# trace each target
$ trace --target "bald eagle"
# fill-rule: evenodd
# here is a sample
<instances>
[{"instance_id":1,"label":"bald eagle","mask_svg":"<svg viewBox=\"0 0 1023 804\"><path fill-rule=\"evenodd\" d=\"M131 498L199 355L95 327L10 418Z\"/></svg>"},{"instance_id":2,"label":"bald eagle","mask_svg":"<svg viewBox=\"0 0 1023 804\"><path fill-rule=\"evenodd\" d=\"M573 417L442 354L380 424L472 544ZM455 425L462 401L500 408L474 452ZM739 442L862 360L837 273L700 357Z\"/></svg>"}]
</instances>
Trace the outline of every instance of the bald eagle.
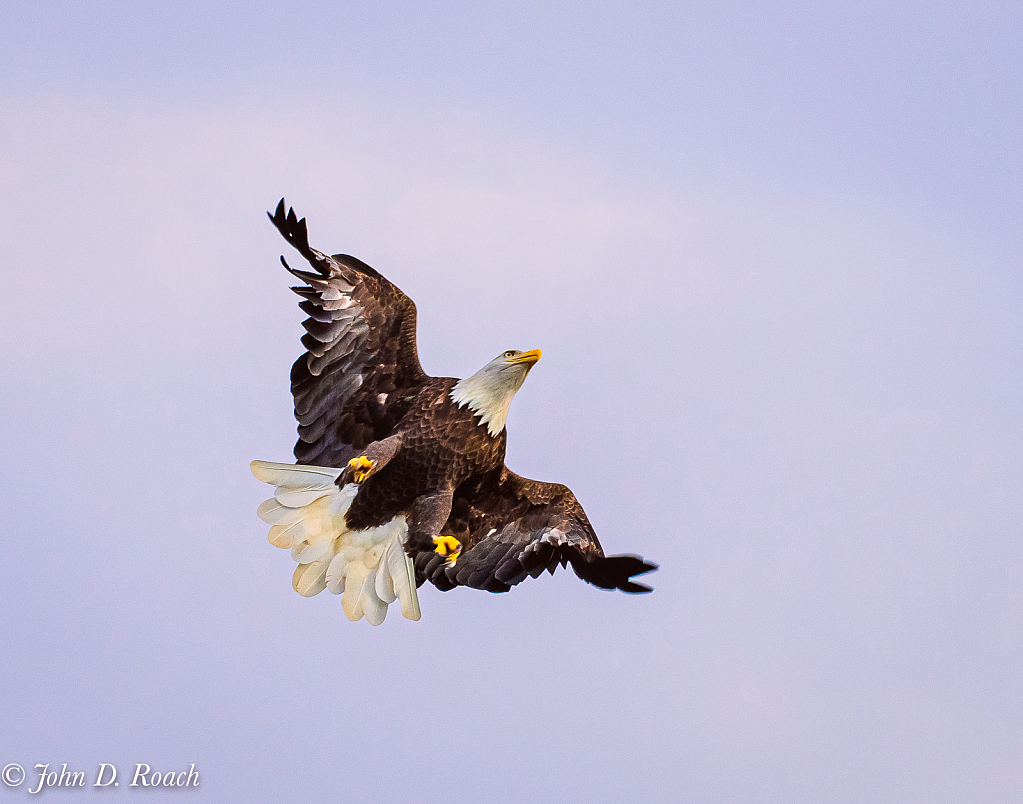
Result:
<instances>
[{"instance_id":1,"label":"bald eagle","mask_svg":"<svg viewBox=\"0 0 1023 804\"><path fill-rule=\"evenodd\" d=\"M420 619L417 587L428 581L445 592L459 585L503 593L526 578L570 564L578 577L600 588L635 593L652 591L631 578L657 568L635 555L606 556L582 508L567 486L522 478L504 466L507 439L505 424L510 402L541 354L540 350L504 352L466 380L427 377L416 354L416 307L406 295L367 264L347 255L328 256L309 247L305 218L298 220L282 199L270 219L287 241L310 263L315 272L292 269L282 256L283 266L305 284L291 289L302 298L305 353L295 362L290 375L299 435L295 450L296 464L252 461L254 477L276 487L274 497L259 506L258 515L270 525L270 543L290 550L296 563L292 587L306 597L326 589L342 596L342 607L351 621L364 617L375 626L384 620L388 605L398 598L405 618Z\"/></svg>"}]
</instances>

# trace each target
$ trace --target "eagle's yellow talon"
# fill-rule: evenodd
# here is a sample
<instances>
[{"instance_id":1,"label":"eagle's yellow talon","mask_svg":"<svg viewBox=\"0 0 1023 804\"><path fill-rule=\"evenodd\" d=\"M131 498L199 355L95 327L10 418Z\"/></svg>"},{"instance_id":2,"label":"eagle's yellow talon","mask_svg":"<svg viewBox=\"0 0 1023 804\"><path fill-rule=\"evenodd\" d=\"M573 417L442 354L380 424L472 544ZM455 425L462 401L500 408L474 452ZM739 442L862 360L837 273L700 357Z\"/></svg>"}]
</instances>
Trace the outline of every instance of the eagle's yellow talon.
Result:
<instances>
[{"instance_id":1,"label":"eagle's yellow talon","mask_svg":"<svg viewBox=\"0 0 1023 804\"><path fill-rule=\"evenodd\" d=\"M459 557L462 547L461 543L455 538L448 536L443 536L432 539L435 545L435 552L446 558L449 564L454 565Z\"/></svg>"},{"instance_id":2,"label":"eagle's yellow talon","mask_svg":"<svg viewBox=\"0 0 1023 804\"><path fill-rule=\"evenodd\" d=\"M353 474L353 479L356 484L362 483L375 466L375 462L363 455L350 460L348 466Z\"/></svg>"}]
</instances>

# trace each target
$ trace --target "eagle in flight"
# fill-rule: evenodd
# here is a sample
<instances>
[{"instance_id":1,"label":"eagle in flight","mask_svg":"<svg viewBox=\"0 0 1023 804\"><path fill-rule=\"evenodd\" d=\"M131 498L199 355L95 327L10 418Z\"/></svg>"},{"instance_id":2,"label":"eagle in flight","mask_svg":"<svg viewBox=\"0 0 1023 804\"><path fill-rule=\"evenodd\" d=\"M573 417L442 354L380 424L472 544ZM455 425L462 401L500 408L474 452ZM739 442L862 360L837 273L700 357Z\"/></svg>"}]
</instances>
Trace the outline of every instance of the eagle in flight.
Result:
<instances>
[{"instance_id":1,"label":"eagle in flight","mask_svg":"<svg viewBox=\"0 0 1023 804\"><path fill-rule=\"evenodd\" d=\"M635 593L652 591L632 578L657 568L635 555L606 556L581 506L567 486L522 478L504 466L507 438L505 427L510 402L541 354L540 350L504 352L466 380L426 376L416 353L416 305L401 291L367 264L347 255L328 256L309 247L306 223L281 201L270 219L286 240L312 265L313 273L282 264L305 285L292 288L302 299L305 353L292 365L291 381L299 438L294 451L297 464L252 461L254 477L276 487L274 497L259 506L258 515L271 526L268 540L277 547L290 549L296 563L292 587L306 597L326 590L343 595L342 606L349 619L381 624L391 602L398 598L405 618L420 619L417 587L428 581L445 592L459 585L503 593L526 578L570 564L578 577L600 588Z\"/></svg>"}]
</instances>

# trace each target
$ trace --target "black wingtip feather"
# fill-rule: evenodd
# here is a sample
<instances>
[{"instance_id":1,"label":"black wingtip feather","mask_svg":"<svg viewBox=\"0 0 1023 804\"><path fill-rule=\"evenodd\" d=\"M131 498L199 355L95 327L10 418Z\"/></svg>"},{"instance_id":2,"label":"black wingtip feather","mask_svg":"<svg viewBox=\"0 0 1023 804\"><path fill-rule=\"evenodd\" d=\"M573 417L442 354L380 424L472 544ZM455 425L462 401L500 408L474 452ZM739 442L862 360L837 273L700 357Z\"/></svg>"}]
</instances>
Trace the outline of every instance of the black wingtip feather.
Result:
<instances>
[{"instance_id":1,"label":"black wingtip feather","mask_svg":"<svg viewBox=\"0 0 1023 804\"><path fill-rule=\"evenodd\" d=\"M572 560L573 569L580 578L600 588L610 590L617 589L630 594L642 594L651 592L653 588L630 580L635 576L644 574L658 569L658 565L644 561L640 556L625 554L598 558L591 560Z\"/></svg>"},{"instance_id":2,"label":"black wingtip feather","mask_svg":"<svg viewBox=\"0 0 1023 804\"><path fill-rule=\"evenodd\" d=\"M282 198L273 214L267 213L271 221L288 243L294 247L323 274L323 269L318 265L319 261L309 246L306 218L298 219L293 208L289 207L285 214L285 200Z\"/></svg>"},{"instance_id":3,"label":"black wingtip feather","mask_svg":"<svg viewBox=\"0 0 1023 804\"><path fill-rule=\"evenodd\" d=\"M642 594L649 593L653 591L652 587L639 583L628 581L618 587L621 591L632 594Z\"/></svg>"}]
</instances>

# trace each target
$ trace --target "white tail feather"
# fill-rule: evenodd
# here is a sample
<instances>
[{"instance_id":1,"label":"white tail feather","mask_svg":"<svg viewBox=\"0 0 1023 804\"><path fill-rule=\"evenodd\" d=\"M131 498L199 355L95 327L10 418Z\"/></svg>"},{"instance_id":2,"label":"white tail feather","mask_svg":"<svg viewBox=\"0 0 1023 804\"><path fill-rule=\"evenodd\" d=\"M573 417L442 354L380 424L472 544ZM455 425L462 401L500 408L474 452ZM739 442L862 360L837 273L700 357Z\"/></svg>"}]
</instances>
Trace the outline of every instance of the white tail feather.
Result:
<instances>
[{"instance_id":1,"label":"white tail feather","mask_svg":"<svg viewBox=\"0 0 1023 804\"><path fill-rule=\"evenodd\" d=\"M372 625L378 625L382 623L386 617L387 605L380 600L372 589L367 588L367 592L364 598L364 610L367 621ZM367 578L367 587L371 584L371 579Z\"/></svg>"},{"instance_id":2,"label":"white tail feather","mask_svg":"<svg viewBox=\"0 0 1023 804\"><path fill-rule=\"evenodd\" d=\"M390 575L389 568L385 560L380 560L375 573L374 589L377 597L383 602L388 605L393 602L396 598L393 581ZM390 545L388 545L388 552L390 549Z\"/></svg>"},{"instance_id":3,"label":"white tail feather","mask_svg":"<svg viewBox=\"0 0 1023 804\"><path fill-rule=\"evenodd\" d=\"M341 473L341 469L294 464L276 463L256 460L250 463L250 467L255 477L263 482L277 486L302 487L314 487L329 488Z\"/></svg>"},{"instance_id":4,"label":"white tail feather","mask_svg":"<svg viewBox=\"0 0 1023 804\"><path fill-rule=\"evenodd\" d=\"M271 527L269 534L269 540L274 546L285 549L294 547L296 543L305 540L306 536L306 531L304 523L300 519L287 524L276 524ZM294 512L300 517L303 509L286 509Z\"/></svg>"},{"instance_id":5,"label":"white tail feather","mask_svg":"<svg viewBox=\"0 0 1023 804\"><path fill-rule=\"evenodd\" d=\"M256 513L271 526L269 539L274 546L291 549L293 558L299 563L293 577L293 589L305 596L313 596L326 588L334 594L342 594L342 606L349 619L357 620L364 616L374 626L384 621L389 603L399 598L403 617L417 621L421 615L415 583L414 568L404 549L407 532L406 518L402 515L381 526L359 531L348 530L345 516L358 491L358 485L348 484L339 489L335 482L342 470L334 468L252 461L251 468L257 478L276 487L274 498L261 504Z\"/></svg>"},{"instance_id":6,"label":"white tail feather","mask_svg":"<svg viewBox=\"0 0 1023 804\"><path fill-rule=\"evenodd\" d=\"M345 589L345 579L346 561L344 551L340 550L333 558L328 568L326 576L326 587L333 595L342 594Z\"/></svg>"},{"instance_id":7,"label":"white tail feather","mask_svg":"<svg viewBox=\"0 0 1023 804\"><path fill-rule=\"evenodd\" d=\"M421 612L418 597L413 563L405 552L403 542L392 544L385 555L388 571L391 577L395 592L401 603L402 614L405 618L415 621L420 620Z\"/></svg>"},{"instance_id":8,"label":"white tail feather","mask_svg":"<svg viewBox=\"0 0 1023 804\"><path fill-rule=\"evenodd\" d=\"M367 595L366 582L368 578L365 574L360 577L351 577L346 580L346 590L342 597L342 607L347 617L352 621L356 621L365 615L365 602Z\"/></svg>"},{"instance_id":9,"label":"white tail feather","mask_svg":"<svg viewBox=\"0 0 1023 804\"><path fill-rule=\"evenodd\" d=\"M332 545L329 541L314 544L304 541L292 547L291 552L293 560L300 564L310 563L318 560L329 552ZM332 551L327 562L334 557Z\"/></svg>"},{"instance_id":10,"label":"white tail feather","mask_svg":"<svg viewBox=\"0 0 1023 804\"><path fill-rule=\"evenodd\" d=\"M329 489L309 488L304 487L296 489L292 489L285 487L278 487L275 493L275 497L282 505L290 507L304 507L322 498L325 494L329 493Z\"/></svg>"},{"instance_id":11,"label":"white tail feather","mask_svg":"<svg viewBox=\"0 0 1023 804\"><path fill-rule=\"evenodd\" d=\"M257 515L265 522L269 524L277 524L278 518L283 512L287 512L293 510L281 505L274 497L260 504L257 509Z\"/></svg>"},{"instance_id":12,"label":"white tail feather","mask_svg":"<svg viewBox=\"0 0 1023 804\"><path fill-rule=\"evenodd\" d=\"M303 563L298 565L293 576L293 588L300 594L307 597L315 596L325 588L325 575L327 566L329 562L329 556L325 555L318 560L308 563Z\"/></svg>"}]
</instances>

